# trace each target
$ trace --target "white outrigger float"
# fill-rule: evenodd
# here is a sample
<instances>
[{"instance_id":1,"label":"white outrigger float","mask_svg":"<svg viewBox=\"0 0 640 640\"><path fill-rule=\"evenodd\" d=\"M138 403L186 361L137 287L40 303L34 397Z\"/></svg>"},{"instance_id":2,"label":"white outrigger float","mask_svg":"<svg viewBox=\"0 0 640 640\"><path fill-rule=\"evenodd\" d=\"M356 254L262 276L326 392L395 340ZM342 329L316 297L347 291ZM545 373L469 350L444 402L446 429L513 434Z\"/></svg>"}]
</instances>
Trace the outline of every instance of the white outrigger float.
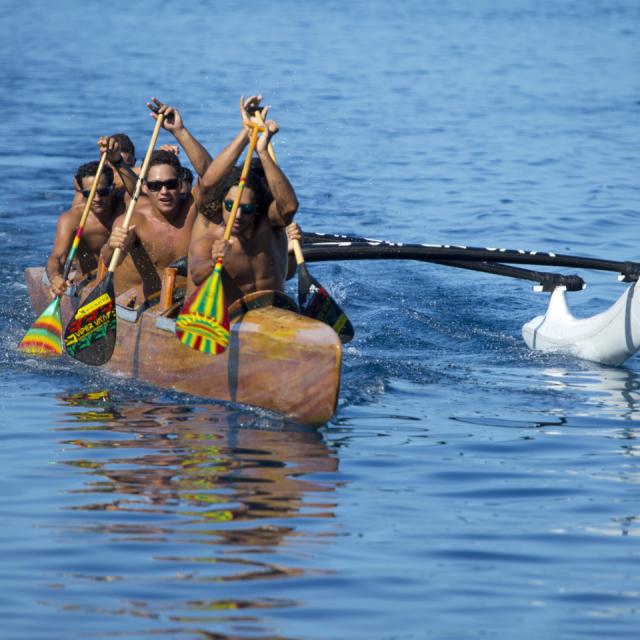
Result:
<instances>
[{"instance_id":1,"label":"white outrigger float","mask_svg":"<svg viewBox=\"0 0 640 640\"><path fill-rule=\"evenodd\" d=\"M544 351L560 352L608 365L620 365L640 349L640 291L637 291L637 282L633 282L612 306L602 312L587 318L578 319L573 316L568 308L565 296L566 287L557 287L552 291L546 314L534 318L522 327L522 335L529 348Z\"/></svg>"},{"instance_id":2,"label":"white outrigger float","mask_svg":"<svg viewBox=\"0 0 640 640\"><path fill-rule=\"evenodd\" d=\"M522 335L528 347L535 350L561 353L608 365L620 365L640 350L640 293L637 282L640 271L640 263L602 260L577 256L493 248L478 248L459 246L393 243L356 237L318 234L305 234L304 254L307 261L378 259L405 259L431 262L529 280L539 283L534 289L551 293L546 313L531 320L522 326ZM573 316L567 305L566 291L579 291L586 286L579 276L536 271L510 266L514 263L592 269L618 272L619 280L630 283L625 291L609 309L587 318L579 319Z\"/></svg>"}]
</instances>

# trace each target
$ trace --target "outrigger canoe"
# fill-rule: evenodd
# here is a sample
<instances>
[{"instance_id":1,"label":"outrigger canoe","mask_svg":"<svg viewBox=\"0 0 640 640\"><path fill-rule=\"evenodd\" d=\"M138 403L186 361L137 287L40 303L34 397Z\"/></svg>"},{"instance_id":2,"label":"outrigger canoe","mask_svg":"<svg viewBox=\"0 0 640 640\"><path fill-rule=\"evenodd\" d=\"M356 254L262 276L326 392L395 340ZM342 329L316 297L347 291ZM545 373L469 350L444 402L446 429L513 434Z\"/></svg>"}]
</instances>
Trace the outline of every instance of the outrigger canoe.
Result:
<instances>
[{"instance_id":1,"label":"outrigger canoe","mask_svg":"<svg viewBox=\"0 0 640 640\"><path fill-rule=\"evenodd\" d=\"M342 352L340 340L334 330L322 322L299 314L297 304L280 292L257 292L230 306L231 338L227 352L215 356L200 353L183 346L175 336L175 319L182 304L183 290L174 288L175 269L167 269L163 281L163 289L157 299L138 304L138 292L125 292L117 300L117 341L113 357L104 367L116 374L199 396L251 405L273 411L303 424L320 425L328 421L335 411L339 392ZM637 291L640 272L640 263L614 261L530 251L441 245L408 245L356 237L305 233L304 256L307 262L321 261L387 259L420 260L537 282L535 289L551 293L548 312L528 322L521 329L529 348L563 353L610 365L619 365L640 350L640 295ZM565 292L582 290L586 285L580 276L521 269L513 264L567 266L618 272L620 280L628 283L627 289L607 311L582 319L574 318L567 307ZM43 267L26 270L26 280L35 313L40 314L52 300ZM63 297L60 306L63 326L72 318L86 292L81 289Z\"/></svg>"},{"instance_id":2,"label":"outrigger canoe","mask_svg":"<svg viewBox=\"0 0 640 640\"><path fill-rule=\"evenodd\" d=\"M273 411L301 424L316 426L326 423L334 414L339 394L342 353L341 342L333 329L321 322L298 314L295 302L278 291L255 292L230 306L231 332L229 347L223 354L213 355L200 353L182 345L175 336L175 320L182 302L183 290L173 287L174 270L166 270L162 294L155 300L138 303L138 294L133 289L117 297L117 343L111 360L103 366L112 373L160 387L218 400L244 404ZM39 315L52 300L44 268L27 268L25 277L34 312ZM62 326L66 326L90 288L89 284L62 296L61 304Z\"/></svg>"}]
</instances>

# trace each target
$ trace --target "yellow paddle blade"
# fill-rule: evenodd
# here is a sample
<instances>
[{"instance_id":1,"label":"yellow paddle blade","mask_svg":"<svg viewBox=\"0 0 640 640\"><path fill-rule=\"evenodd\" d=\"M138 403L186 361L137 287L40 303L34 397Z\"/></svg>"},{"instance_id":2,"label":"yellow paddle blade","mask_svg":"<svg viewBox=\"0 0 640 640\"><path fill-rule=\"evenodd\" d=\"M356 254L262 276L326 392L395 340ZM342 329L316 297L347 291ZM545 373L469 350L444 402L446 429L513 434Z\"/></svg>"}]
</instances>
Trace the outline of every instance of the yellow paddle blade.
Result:
<instances>
[{"instance_id":1,"label":"yellow paddle blade","mask_svg":"<svg viewBox=\"0 0 640 640\"><path fill-rule=\"evenodd\" d=\"M183 344L197 351L210 354L218 354L224 352L228 345L230 335L228 313L224 299L224 293L221 279L222 259L218 259L213 272L208 278L184 305L176 321L176 335Z\"/></svg>"},{"instance_id":2,"label":"yellow paddle blade","mask_svg":"<svg viewBox=\"0 0 640 640\"><path fill-rule=\"evenodd\" d=\"M56 297L36 320L18 345L18 350L26 354L44 357L60 356L62 353L62 332L60 312L60 298Z\"/></svg>"}]
</instances>

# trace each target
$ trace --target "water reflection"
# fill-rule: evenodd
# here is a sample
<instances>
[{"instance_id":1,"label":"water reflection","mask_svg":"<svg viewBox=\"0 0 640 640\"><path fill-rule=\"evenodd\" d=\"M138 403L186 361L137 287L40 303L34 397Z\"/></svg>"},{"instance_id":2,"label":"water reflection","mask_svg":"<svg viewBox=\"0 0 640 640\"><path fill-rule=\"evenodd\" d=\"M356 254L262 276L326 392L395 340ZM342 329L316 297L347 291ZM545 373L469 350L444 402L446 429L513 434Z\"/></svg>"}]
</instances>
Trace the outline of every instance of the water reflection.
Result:
<instances>
[{"instance_id":1,"label":"water reflection","mask_svg":"<svg viewBox=\"0 0 640 640\"><path fill-rule=\"evenodd\" d=\"M70 518L65 523L65 535L74 537L80 555L61 579L68 594L75 590L76 582L95 585L120 581L118 606L96 610L92 588L77 593L74 602L64 601L64 607L108 617L126 615L154 623L146 631L174 635L176 627L158 626L158 620L168 620L197 627L197 633L239 638L259 633L277 637L259 612L297 606L296 602L272 593L282 582L322 573L309 554L315 545L325 545L333 536L337 458L318 432L295 427L251 411L236 411L214 404L159 404L151 401L117 402L106 392L68 394L60 400L70 407L58 431L64 432L62 463L79 471L68 493ZM108 571L91 571L96 546ZM138 594L122 607L121 594L132 591Z\"/></svg>"},{"instance_id":2,"label":"water reflection","mask_svg":"<svg viewBox=\"0 0 640 640\"><path fill-rule=\"evenodd\" d=\"M571 389L583 394L583 403L591 408L587 411L592 414L594 406L603 409L613 417L629 420L640 420L640 375L632 370L622 367L609 367L593 365L593 367L582 371L570 370L558 367L546 368L542 371L545 383L549 388L557 390ZM584 415L577 411L574 415Z\"/></svg>"}]
</instances>

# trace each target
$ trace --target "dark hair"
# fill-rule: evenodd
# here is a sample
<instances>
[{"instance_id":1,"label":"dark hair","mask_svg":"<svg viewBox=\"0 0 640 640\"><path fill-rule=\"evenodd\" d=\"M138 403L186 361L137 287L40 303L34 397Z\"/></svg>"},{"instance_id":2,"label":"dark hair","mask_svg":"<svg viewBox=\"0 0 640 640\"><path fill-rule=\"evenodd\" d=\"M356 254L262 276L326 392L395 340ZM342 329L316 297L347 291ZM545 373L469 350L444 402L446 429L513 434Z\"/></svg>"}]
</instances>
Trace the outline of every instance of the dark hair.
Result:
<instances>
[{"instance_id":1,"label":"dark hair","mask_svg":"<svg viewBox=\"0 0 640 640\"><path fill-rule=\"evenodd\" d=\"M257 157L253 157L250 163L250 171L255 175L262 180L266 182L266 178L263 166L260 159Z\"/></svg>"},{"instance_id":2,"label":"dark hair","mask_svg":"<svg viewBox=\"0 0 640 640\"><path fill-rule=\"evenodd\" d=\"M110 136L113 138L119 143L121 153L122 152L132 154L135 158L135 148L133 143L127 135L123 133L117 133Z\"/></svg>"},{"instance_id":3,"label":"dark hair","mask_svg":"<svg viewBox=\"0 0 640 640\"><path fill-rule=\"evenodd\" d=\"M238 185L242 171L242 167L236 166L210 191L205 196L201 212L205 217L214 222L220 222L222 218L222 202L225 196L232 187ZM264 178L264 172L261 164L255 164L256 158L251 163L245 186L254 192L259 215L266 212L273 198Z\"/></svg>"},{"instance_id":4,"label":"dark hair","mask_svg":"<svg viewBox=\"0 0 640 640\"><path fill-rule=\"evenodd\" d=\"M179 175L180 179L192 185L194 177L192 171L187 167L183 166L180 168Z\"/></svg>"},{"instance_id":5,"label":"dark hair","mask_svg":"<svg viewBox=\"0 0 640 640\"><path fill-rule=\"evenodd\" d=\"M171 166L175 169L177 177L181 177L181 172L182 168L178 157L172 152L164 150L157 150L152 153L148 167L166 164Z\"/></svg>"},{"instance_id":6,"label":"dark hair","mask_svg":"<svg viewBox=\"0 0 640 640\"><path fill-rule=\"evenodd\" d=\"M99 164L96 160L79 166L75 175L75 179L79 188L82 189L82 179L85 177L90 177L96 175ZM102 174L110 186L113 182L114 175L112 168L105 163L103 167Z\"/></svg>"}]
</instances>

